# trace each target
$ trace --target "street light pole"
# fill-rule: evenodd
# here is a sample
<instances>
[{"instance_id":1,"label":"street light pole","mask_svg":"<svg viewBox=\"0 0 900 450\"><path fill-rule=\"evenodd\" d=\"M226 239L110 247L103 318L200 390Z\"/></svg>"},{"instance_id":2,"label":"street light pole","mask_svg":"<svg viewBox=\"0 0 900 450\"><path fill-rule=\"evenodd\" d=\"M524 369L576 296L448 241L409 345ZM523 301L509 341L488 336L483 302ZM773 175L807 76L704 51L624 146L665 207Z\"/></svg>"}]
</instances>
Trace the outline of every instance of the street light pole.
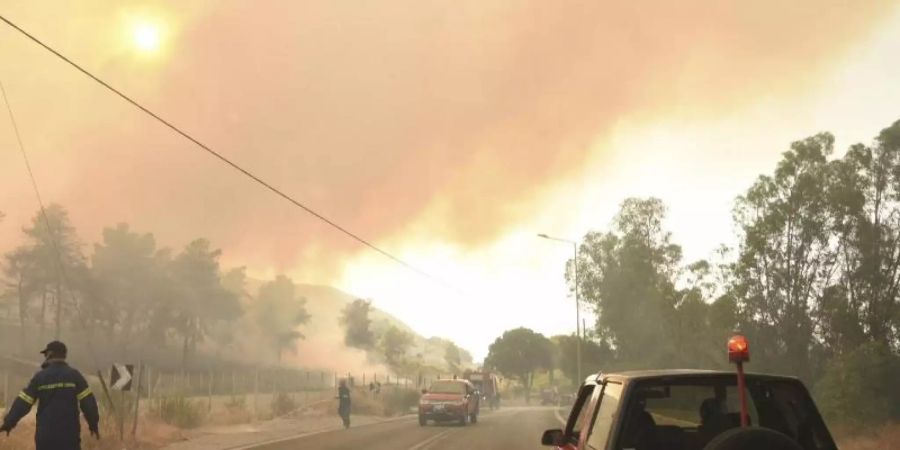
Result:
<instances>
[{"instance_id":1,"label":"street light pole","mask_svg":"<svg viewBox=\"0 0 900 450\"><path fill-rule=\"evenodd\" d=\"M573 263L573 273L575 284L574 290L576 307L576 369L577 379L573 380L580 385L582 381L581 344L583 330L581 325L580 312L579 283L577 264L578 262L578 246L577 242L571 240L553 237L540 233L538 237L550 240L571 244L573 247L574 258Z\"/></svg>"},{"instance_id":2,"label":"street light pole","mask_svg":"<svg viewBox=\"0 0 900 450\"><path fill-rule=\"evenodd\" d=\"M573 266L573 270L575 282L575 286L576 318L577 325L581 323L580 316L579 282L577 264L578 266L578 251L577 244L573 242L574 255ZM577 341L576 339L576 350L577 370L576 368L577 378L576 382L580 385L583 380L582 377L581 349L582 334L584 334L584 328L576 328Z\"/></svg>"}]
</instances>

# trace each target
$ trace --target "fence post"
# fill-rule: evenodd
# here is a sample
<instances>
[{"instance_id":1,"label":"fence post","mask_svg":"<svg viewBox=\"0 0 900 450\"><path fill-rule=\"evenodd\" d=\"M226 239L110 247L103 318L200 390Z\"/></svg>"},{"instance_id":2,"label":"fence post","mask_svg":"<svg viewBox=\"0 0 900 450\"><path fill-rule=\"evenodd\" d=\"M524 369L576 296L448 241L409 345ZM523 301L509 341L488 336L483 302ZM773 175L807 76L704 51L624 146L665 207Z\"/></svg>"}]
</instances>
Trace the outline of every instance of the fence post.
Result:
<instances>
[{"instance_id":1,"label":"fence post","mask_svg":"<svg viewBox=\"0 0 900 450\"><path fill-rule=\"evenodd\" d=\"M208 412L211 412L212 408L212 399L213 389L214 377L212 372L211 370L208 374Z\"/></svg>"},{"instance_id":2,"label":"fence post","mask_svg":"<svg viewBox=\"0 0 900 450\"><path fill-rule=\"evenodd\" d=\"M144 375L146 378L147 399L151 398L152 391L154 386L153 385L153 379L152 374L151 367L147 366L146 367L142 366L142 370L145 371Z\"/></svg>"},{"instance_id":3,"label":"fence post","mask_svg":"<svg viewBox=\"0 0 900 450\"><path fill-rule=\"evenodd\" d=\"M136 434L138 423L140 411L139 407L140 403L141 392L141 388L144 377L144 369L142 361L138 365L137 381L136 379L135 401L134 416L132 428L131 433L133 441L136 437Z\"/></svg>"},{"instance_id":4,"label":"fence post","mask_svg":"<svg viewBox=\"0 0 900 450\"><path fill-rule=\"evenodd\" d=\"M7 410L10 408L9 385L9 372L5 370L4 375L4 384L3 397L4 405Z\"/></svg>"},{"instance_id":5,"label":"fence post","mask_svg":"<svg viewBox=\"0 0 900 450\"><path fill-rule=\"evenodd\" d=\"M258 402L259 388L259 374L258 369L255 373L254 382L254 414L257 419L259 416Z\"/></svg>"}]
</instances>

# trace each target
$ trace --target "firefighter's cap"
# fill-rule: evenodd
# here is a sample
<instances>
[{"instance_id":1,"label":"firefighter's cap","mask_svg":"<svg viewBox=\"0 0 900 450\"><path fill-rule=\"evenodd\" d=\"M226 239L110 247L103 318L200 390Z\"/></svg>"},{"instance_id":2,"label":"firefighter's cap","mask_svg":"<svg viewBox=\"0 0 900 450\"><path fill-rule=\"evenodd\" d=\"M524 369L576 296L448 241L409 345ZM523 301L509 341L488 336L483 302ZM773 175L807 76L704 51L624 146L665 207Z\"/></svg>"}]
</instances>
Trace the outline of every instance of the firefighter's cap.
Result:
<instances>
[{"instance_id":1,"label":"firefighter's cap","mask_svg":"<svg viewBox=\"0 0 900 450\"><path fill-rule=\"evenodd\" d=\"M51 341L46 345L45 349L39 352L45 355L52 352L55 355L65 357L67 354L67 348L65 344L59 341Z\"/></svg>"}]
</instances>

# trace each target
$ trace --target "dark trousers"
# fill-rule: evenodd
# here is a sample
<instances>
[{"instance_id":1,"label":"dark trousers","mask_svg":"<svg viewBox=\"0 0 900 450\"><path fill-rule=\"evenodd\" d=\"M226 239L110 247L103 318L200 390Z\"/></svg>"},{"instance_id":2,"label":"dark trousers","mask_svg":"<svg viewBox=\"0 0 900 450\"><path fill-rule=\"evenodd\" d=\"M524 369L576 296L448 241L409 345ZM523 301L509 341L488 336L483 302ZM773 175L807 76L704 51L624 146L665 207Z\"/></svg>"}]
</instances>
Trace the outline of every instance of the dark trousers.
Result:
<instances>
[{"instance_id":1,"label":"dark trousers","mask_svg":"<svg viewBox=\"0 0 900 450\"><path fill-rule=\"evenodd\" d=\"M42 439L35 439L35 450L80 450L80 439L75 440L67 439L49 439L46 438Z\"/></svg>"},{"instance_id":2,"label":"dark trousers","mask_svg":"<svg viewBox=\"0 0 900 450\"><path fill-rule=\"evenodd\" d=\"M342 419L345 428L349 428L350 426L350 408L348 407L341 407L338 409L338 413Z\"/></svg>"}]
</instances>

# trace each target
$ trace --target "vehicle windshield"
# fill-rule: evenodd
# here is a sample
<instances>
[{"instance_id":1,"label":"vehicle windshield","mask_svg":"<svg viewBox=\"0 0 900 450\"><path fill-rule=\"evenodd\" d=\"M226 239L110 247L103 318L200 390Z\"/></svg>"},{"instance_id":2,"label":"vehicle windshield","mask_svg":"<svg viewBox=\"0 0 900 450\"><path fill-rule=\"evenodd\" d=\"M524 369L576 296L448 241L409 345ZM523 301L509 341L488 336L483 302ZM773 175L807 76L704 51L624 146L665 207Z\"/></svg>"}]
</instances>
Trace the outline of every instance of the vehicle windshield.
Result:
<instances>
[{"instance_id":1,"label":"vehicle windshield","mask_svg":"<svg viewBox=\"0 0 900 450\"><path fill-rule=\"evenodd\" d=\"M432 384L428 391L429 393L442 394L466 394L466 386L464 383L449 381L439 381Z\"/></svg>"},{"instance_id":2,"label":"vehicle windshield","mask_svg":"<svg viewBox=\"0 0 900 450\"><path fill-rule=\"evenodd\" d=\"M0 0L0 422L0 450L16 450L65 429L66 448L217 449L449 450L533 448L547 429L562 435L581 388L603 374L650 369L733 369L725 343L734 332L745 336L751 356L746 371L800 378L842 447L890 448L900 434L900 0ZM721 424L733 419L735 391L673 388L666 398L647 398L649 417L663 430L699 434L703 401ZM787 399L773 387L751 399L751 420L804 439L820 432ZM44 383L63 355L41 352L53 340L66 345L65 363L86 378L89 389L68 379ZM606 405L603 436L617 436L621 408ZM586 409L576 432L589 433L592 411ZM95 399L100 423L89 423ZM862 434L886 437L871 445ZM85 407L75 424L74 404Z\"/></svg>"},{"instance_id":3,"label":"vehicle windshield","mask_svg":"<svg viewBox=\"0 0 900 450\"><path fill-rule=\"evenodd\" d=\"M670 449L701 450L715 437L727 430L740 427L740 400L736 384L736 377L702 377L692 378L678 377L671 380L640 380L632 392L625 414L626 420L617 448ZM830 436L806 391L798 382L782 380L748 377L747 398L749 424L778 431L800 444L804 450L831 450L835 448Z\"/></svg>"}]
</instances>

